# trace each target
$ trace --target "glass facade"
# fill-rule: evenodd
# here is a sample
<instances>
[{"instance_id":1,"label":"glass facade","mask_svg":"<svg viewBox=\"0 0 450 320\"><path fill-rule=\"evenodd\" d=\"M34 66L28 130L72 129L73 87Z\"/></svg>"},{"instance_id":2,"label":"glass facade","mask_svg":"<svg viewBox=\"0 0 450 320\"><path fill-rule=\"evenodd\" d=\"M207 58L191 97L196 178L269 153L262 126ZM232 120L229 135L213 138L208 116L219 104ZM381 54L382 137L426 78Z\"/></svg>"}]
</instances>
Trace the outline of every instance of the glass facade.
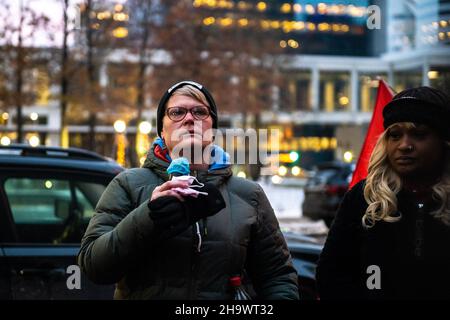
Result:
<instances>
[{"instance_id":1,"label":"glass facade","mask_svg":"<svg viewBox=\"0 0 450 320\"><path fill-rule=\"evenodd\" d=\"M389 1L387 11L389 16L388 19L389 29L388 33L389 45L389 51L396 52L402 51L406 52L412 49L427 48L448 45L450 44L450 13L447 0L433 0L411 1L401 0L403 1Z\"/></svg>"},{"instance_id":2,"label":"glass facade","mask_svg":"<svg viewBox=\"0 0 450 320\"><path fill-rule=\"evenodd\" d=\"M422 70L421 70L415 69L417 70L412 70L396 72L394 74L394 89L397 93L405 89L420 86L422 85Z\"/></svg>"},{"instance_id":3,"label":"glass facade","mask_svg":"<svg viewBox=\"0 0 450 320\"><path fill-rule=\"evenodd\" d=\"M430 82L430 86L440 89L447 93L449 96L450 94L450 67L432 67L428 73L428 78Z\"/></svg>"},{"instance_id":4,"label":"glass facade","mask_svg":"<svg viewBox=\"0 0 450 320\"><path fill-rule=\"evenodd\" d=\"M366 26L368 0L355 0L338 2L334 0L290 1L282 0L264 1L254 0L250 1L230 0L217 1L201 0L193 0L193 7L201 13L202 23L206 28L227 29L233 28L262 31L275 39L277 45L281 47L285 53L300 54L349 55L358 55L365 56L370 54L367 46L362 44L366 44L368 40L368 34Z\"/></svg>"},{"instance_id":5,"label":"glass facade","mask_svg":"<svg viewBox=\"0 0 450 320\"><path fill-rule=\"evenodd\" d=\"M333 72L324 71L320 73L320 98L319 102L321 111L329 112L340 111L349 111L351 107L350 94L350 72L345 71Z\"/></svg>"},{"instance_id":6,"label":"glass facade","mask_svg":"<svg viewBox=\"0 0 450 320\"><path fill-rule=\"evenodd\" d=\"M299 72L285 74L285 80L281 89L281 102L280 109L284 111L304 111L308 112L312 111L311 84L311 71L309 70L297 71Z\"/></svg>"},{"instance_id":7,"label":"glass facade","mask_svg":"<svg viewBox=\"0 0 450 320\"><path fill-rule=\"evenodd\" d=\"M114 150L113 149L115 145L115 134L103 133L99 133L97 132L95 136L95 149L94 151L100 154L113 158L115 158ZM76 133L70 133L69 138L69 145L73 147L88 149L89 147L89 133L82 133L78 132Z\"/></svg>"},{"instance_id":8,"label":"glass facade","mask_svg":"<svg viewBox=\"0 0 450 320\"><path fill-rule=\"evenodd\" d=\"M108 86L106 90L106 99L110 107L120 108L120 106L135 106L135 102L137 97L136 81L137 83L139 69L137 64L129 63L123 63L119 64L111 63L107 65L107 72Z\"/></svg>"},{"instance_id":9,"label":"glass facade","mask_svg":"<svg viewBox=\"0 0 450 320\"><path fill-rule=\"evenodd\" d=\"M435 45L450 45L450 12L445 7L444 2L447 2L447 8L448 6L448 1L428 0L424 0L417 3L417 12L419 13L417 16L417 23L416 30L418 43L418 47L427 47Z\"/></svg>"},{"instance_id":10,"label":"glass facade","mask_svg":"<svg viewBox=\"0 0 450 320\"><path fill-rule=\"evenodd\" d=\"M359 73L359 100L358 111L365 112L372 112L375 104L379 82L380 79L387 81L387 74L383 73Z\"/></svg>"},{"instance_id":11,"label":"glass facade","mask_svg":"<svg viewBox=\"0 0 450 320\"><path fill-rule=\"evenodd\" d=\"M335 150L337 146L337 142L335 138L335 127L327 125L316 125L313 124L309 125L298 125L293 127L293 137L300 137L296 151L299 151L300 159L299 163L302 168L312 169L314 165L321 162L333 160Z\"/></svg>"}]
</instances>

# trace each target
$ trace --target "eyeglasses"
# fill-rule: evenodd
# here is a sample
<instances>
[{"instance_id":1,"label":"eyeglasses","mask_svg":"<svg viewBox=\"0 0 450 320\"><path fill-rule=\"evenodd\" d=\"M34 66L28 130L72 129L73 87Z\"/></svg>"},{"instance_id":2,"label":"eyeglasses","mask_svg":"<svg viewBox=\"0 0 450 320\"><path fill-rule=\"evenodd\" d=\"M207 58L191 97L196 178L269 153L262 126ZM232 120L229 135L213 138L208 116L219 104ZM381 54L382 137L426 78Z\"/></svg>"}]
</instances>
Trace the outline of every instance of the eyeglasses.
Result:
<instances>
[{"instance_id":1,"label":"eyeglasses","mask_svg":"<svg viewBox=\"0 0 450 320\"><path fill-rule=\"evenodd\" d=\"M205 120L210 114L211 113L208 107L202 106L197 106L190 109L188 109L184 107L175 107L167 108L166 113L167 116L173 121L178 122L183 120L186 116L189 111L196 121L197 120Z\"/></svg>"}]
</instances>

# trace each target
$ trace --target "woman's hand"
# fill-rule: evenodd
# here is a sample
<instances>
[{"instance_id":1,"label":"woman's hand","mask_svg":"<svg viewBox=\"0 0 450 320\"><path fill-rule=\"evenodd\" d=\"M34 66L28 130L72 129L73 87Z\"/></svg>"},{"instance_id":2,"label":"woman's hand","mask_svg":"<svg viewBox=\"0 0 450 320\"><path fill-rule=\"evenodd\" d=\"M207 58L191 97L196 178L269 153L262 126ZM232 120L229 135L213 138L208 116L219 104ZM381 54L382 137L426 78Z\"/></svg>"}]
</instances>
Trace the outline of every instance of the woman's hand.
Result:
<instances>
[{"instance_id":1,"label":"woman's hand","mask_svg":"<svg viewBox=\"0 0 450 320\"><path fill-rule=\"evenodd\" d=\"M190 184L186 181L167 181L161 185L156 187L152 193L150 201L152 201L160 197L165 196L173 196L183 202L185 201L183 197L178 193L177 192L172 190L174 188L180 187L181 188L188 188Z\"/></svg>"}]
</instances>

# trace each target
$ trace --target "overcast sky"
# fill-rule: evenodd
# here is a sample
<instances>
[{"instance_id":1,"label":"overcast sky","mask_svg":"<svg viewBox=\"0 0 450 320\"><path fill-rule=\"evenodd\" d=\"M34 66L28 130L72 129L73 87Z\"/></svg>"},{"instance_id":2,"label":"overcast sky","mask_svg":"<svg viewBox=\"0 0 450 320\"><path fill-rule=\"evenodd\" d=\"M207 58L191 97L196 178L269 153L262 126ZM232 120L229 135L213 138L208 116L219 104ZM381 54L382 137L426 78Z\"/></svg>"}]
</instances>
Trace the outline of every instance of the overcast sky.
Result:
<instances>
[{"instance_id":1,"label":"overcast sky","mask_svg":"<svg viewBox=\"0 0 450 320\"><path fill-rule=\"evenodd\" d=\"M62 0L0 0L1 3L7 3L11 8L12 14L12 18L9 23L11 26L11 20L14 25L19 24L19 12L20 2L23 2L24 6L28 6L33 9L36 13L46 15L50 20L49 28L39 30L34 36L33 39L29 40L25 45L43 46L59 46L62 42L62 29L63 25L62 20ZM69 0L70 7L69 12L69 17L74 19L77 14L76 4L82 2L82 0ZM0 21L0 28L4 28L5 21ZM49 34L53 34L54 40L49 39ZM25 28L25 33L29 32Z\"/></svg>"}]
</instances>

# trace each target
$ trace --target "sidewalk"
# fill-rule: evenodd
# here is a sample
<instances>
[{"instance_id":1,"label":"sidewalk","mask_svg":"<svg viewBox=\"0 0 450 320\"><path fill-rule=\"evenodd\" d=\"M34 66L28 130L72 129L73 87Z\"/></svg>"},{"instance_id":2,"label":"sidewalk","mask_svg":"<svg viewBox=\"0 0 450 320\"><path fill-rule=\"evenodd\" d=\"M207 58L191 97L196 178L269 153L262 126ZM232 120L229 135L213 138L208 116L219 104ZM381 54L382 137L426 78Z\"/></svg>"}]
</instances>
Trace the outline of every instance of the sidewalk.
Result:
<instances>
[{"instance_id":1,"label":"sidewalk","mask_svg":"<svg viewBox=\"0 0 450 320\"><path fill-rule=\"evenodd\" d=\"M281 230L298 233L316 238L320 240L324 240L328 232L328 228L325 224L323 220L315 221L303 216L302 211L302 205L304 198L304 192L302 187L288 187L281 185L275 185L261 181L259 182L266 194L273 208L280 225Z\"/></svg>"},{"instance_id":2,"label":"sidewalk","mask_svg":"<svg viewBox=\"0 0 450 320\"><path fill-rule=\"evenodd\" d=\"M323 220L315 221L309 219L304 217L298 218L278 218L281 230L299 233L316 237L321 237L326 236L328 232L328 228L325 224Z\"/></svg>"},{"instance_id":3,"label":"sidewalk","mask_svg":"<svg viewBox=\"0 0 450 320\"><path fill-rule=\"evenodd\" d=\"M303 189L299 187L295 188L278 185L264 183L264 180L259 182L265 193L278 219L300 219L302 216L302 205L304 198L304 194Z\"/></svg>"}]
</instances>

